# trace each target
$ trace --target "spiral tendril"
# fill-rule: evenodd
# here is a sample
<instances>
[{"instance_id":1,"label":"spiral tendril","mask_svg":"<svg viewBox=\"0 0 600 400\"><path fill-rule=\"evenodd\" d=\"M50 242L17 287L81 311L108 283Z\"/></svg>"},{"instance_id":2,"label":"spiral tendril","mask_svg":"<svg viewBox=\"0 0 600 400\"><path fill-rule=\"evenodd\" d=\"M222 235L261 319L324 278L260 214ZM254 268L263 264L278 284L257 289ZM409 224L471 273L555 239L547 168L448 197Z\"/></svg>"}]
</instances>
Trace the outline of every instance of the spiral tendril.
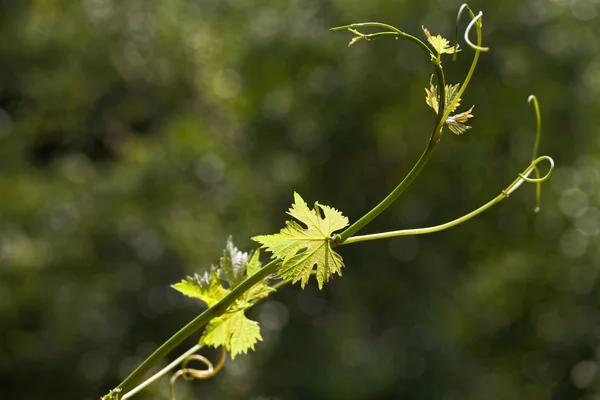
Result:
<instances>
[{"instance_id":1,"label":"spiral tendril","mask_svg":"<svg viewBox=\"0 0 600 400\"><path fill-rule=\"evenodd\" d=\"M508 196L518 188L522 183L526 182L539 184L549 179L554 169L554 161L551 157L543 155L539 157L532 161L528 167L521 173L518 174L519 177L504 190L503 189L503 193ZM537 169L537 165L544 161L548 161L550 165L548 172L544 176L533 178L529 178L529 174Z\"/></svg>"},{"instance_id":2,"label":"spiral tendril","mask_svg":"<svg viewBox=\"0 0 600 400\"><path fill-rule=\"evenodd\" d=\"M533 105L536 118L536 137L532 156L532 160L536 159L538 152L539 145L541 136L541 116L538 101L536 95L530 95L528 99L529 105ZM536 213L540 211L541 189L541 184L537 182L536 189L536 205L535 209L534 209ZM539 169L536 167L535 169L536 177L539 178L540 176Z\"/></svg>"},{"instance_id":3,"label":"spiral tendril","mask_svg":"<svg viewBox=\"0 0 600 400\"><path fill-rule=\"evenodd\" d=\"M465 9L469 9L470 12L470 10L467 4L468 3L464 3L460 8L457 15L455 27L454 44L453 48L457 49L458 44L459 28L459 24L462 14ZM453 57L453 61L456 61L458 52L454 52Z\"/></svg>"},{"instance_id":4,"label":"spiral tendril","mask_svg":"<svg viewBox=\"0 0 600 400\"><path fill-rule=\"evenodd\" d=\"M488 52L490 48L486 47L479 46L471 42L469 38L470 31L477 22L481 23L480 19L482 18L483 14L481 11L471 20L465 31L464 36L465 41L472 49L481 51L482 52Z\"/></svg>"},{"instance_id":5,"label":"spiral tendril","mask_svg":"<svg viewBox=\"0 0 600 400\"><path fill-rule=\"evenodd\" d=\"M207 379L216 375L220 370L224 364L227 352L223 345L221 348L221 357L215 366L213 366L212 362L202 355L197 354L193 354L187 357L182 363L180 369L173 374L170 380L170 400L176 400L175 395L175 382L181 377L188 382L197 379ZM199 361L205 365L206 369L202 370L186 367L192 361Z\"/></svg>"}]
</instances>

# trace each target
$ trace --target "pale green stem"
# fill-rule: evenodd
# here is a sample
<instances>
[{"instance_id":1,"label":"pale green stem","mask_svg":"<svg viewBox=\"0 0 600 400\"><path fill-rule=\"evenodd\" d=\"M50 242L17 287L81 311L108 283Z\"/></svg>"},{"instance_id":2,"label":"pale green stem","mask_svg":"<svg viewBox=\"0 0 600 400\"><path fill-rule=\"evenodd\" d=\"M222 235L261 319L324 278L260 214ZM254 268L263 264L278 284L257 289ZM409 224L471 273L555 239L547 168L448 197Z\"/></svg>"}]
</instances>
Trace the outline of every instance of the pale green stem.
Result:
<instances>
[{"instance_id":1,"label":"pale green stem","mask_svg":"<svg viewBox=\"0 0 600 400\"><path fill-rule=\"evenodd\" d=\"M401 236L418 235L431 233L444 230L455 226L472 218L493 206L505 198L507 196L503 193L479 208L461 217L449 222L440 225L424 228L400 230L374 234L357 236L351 237L341 244L343 245L366 241L383 239Z\"/></svg>"},{"instance_id":2,"label":"pale green stem","mask_svg":"<svg viewBox=\"0 0 600 400\"><path fill-rule=\"evenodd\" d=\"M437 63L434 63L438 79L440 98L439 110L445 110L445 112L439 112L434 131L426 149L408 174L396 188L383 200L376 206L344 231L335 236L334 243L338 245L343 243L369 223L391 205L415 179L429 159L440 137L442 128L452 109L466 88L470 81L477 64L481 50L482 35L481 30L482 26L480 20L476 25L477 35L477 45L471 66L463 83L457 95L447 107L445 104L445 80L441 66L438 58L436 58ZM363 24L353 24L349 26L339 27L339 29L355 28L361 26L376 26L391 29L398 33L407 35L397 29L386 24L372 23L367 23ZM411 40L427 50L435 58L431 49L420 40L411 36ZM475 16L469 8L472 18L476 21Z\"/></svg>"},{"instance_id":3,"label":"pale green stem","mask_svg":"<svg viewBox=\"0 0 600 400\"><path fill-rule=\"evenodd\" d=\"M168 373L172 370L180 365L186 358L200 350L202 346L195 345L172 362L164 368L142 383L121 397L122 400L126 400L132 397L163 376Z\"/></svg>"},{"instance_id":4,"label":"pale green stem","mask_svg":"<svg viewBox=\"0 0 600 400\"><path fill-rule=\"evenodd\" d=\"M342 245L350 244L365 241L376 240L401 236L416 235L427 234L440 231L451 228L472 218L485 211L506 198L524 182L530 182L538 184L548 179L554 168L554 161L549 157L543 156L534 160L523 173L519 174L519 178L514 181L496 197L487 203L473 211L454 220L440 225L424 228L400 230L369 235L355 236L346 240ZM546 159L550 164L550 171L543 177L527 178L535 169L537 172L537 164Z\"/></svg>"},{"instance_id":5,"label":"pale green stem","mask_svg":"<svg viewBox=\"0 0 600 400\"><path fill-rule=\"evenodd\" d=\"M428 144L421 156L408 174L393 191L376 206L353 224L334 238L334 244L341 244L369 223L391 205L414 180L426 164L439 140L444 121L442 118L442 113L438 113L434 129ZM360 23L334 28L331 30L351 29L362 27L377 27L389 29L398 34L398 37L409 40L421 47L430 58L434 67L440 88L440 109L444 109L445 105L445 80L439 57L423 42L419 39L411 35L405 33L390 25L381 23L371 22L366 23Z\"/></svg>"}]
</instances>

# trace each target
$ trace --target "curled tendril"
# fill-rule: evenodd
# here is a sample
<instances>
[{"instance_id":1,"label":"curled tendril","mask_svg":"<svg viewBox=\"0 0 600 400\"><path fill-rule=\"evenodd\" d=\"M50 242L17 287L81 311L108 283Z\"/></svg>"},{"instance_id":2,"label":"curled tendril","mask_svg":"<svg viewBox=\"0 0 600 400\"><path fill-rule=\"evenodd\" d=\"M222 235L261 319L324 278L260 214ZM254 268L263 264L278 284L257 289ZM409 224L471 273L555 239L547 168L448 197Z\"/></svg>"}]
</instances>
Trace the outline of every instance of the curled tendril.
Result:
<instances>
[{"instance_id":1,"label":"curled tendril","mask_svg":"<svg viewBox=\"0 0 600 400\"><path fill-rule=\"evenodd\" d=\"M468 8L470 12L470 10L467 4L465 2L460 8L457 15L455 27L454 44L454 49L458 48L459 25L460 19L464 10ZM453 61L456 61L458 52L453 53Z\"/></svg>"},{"instance_id":2,"label":"curled tendril","mask_svg":"<svg viewBox=\"0 0 600 400\"><path fill-rule=\"evenodd\" d=\"M521 173L519 173L519 177L504 190L503 191L504 195L508 196L518 188L522 183L526 182L539 184L547 180L551 175L553 171L554 167L554 162L552 158L544 155L539 157L532 161L528 167ZM533 171L537 169L537 165L544 161L548 161L550 165L548 172L544 176L533 178L529 178L529 176Z\"/></svg>"},{"instance_id":3,"label":"curled tendril","mask_svg":"<svg viewBox=\"0 0 600 400\"><path fill-rule=\"evenodd\" d=\"M202 355L197 354L193 354L189 356L183 361L179 370L173 374L170 380L170 400L175 400L175 393L174 389L176 381L180 377L187 381L190 381L196 379L206 379L212 377L218 373L223 366L226 356L226 350L223 345L221 348L221 356L215 367L212 362ZM193 368L188 368L187 365L192 361L201 361L206 367L206 369L200 370Z\"/></svg>"},{"instance_id":4,"label":"curled tendril","mask_svg":"<svg viewBox=\"0 0 600 400\"><path fill-rule=\"evenodd\" d=\"M540 141L541 133L541 117L540 113L539 104L536 95L530 95L527 102L531 105L533 104L536 117L536 139L534 147L533 152L532 160L538 157L537 156Z\"/></svg>"},{"instance_id":5,"label":"curled tendril","mask_svg":"<svg viewBox=\"0 0 600 400\"><path fill-rule=\"evenodd\" d=\"M469 38L470 31L475 24L482 18L483 15L481 11L476 17L466 2L460 8L457 15L455 27L454 44L455 49L458 43L459 29L459 23L461 18L464 11L467 10L471 16L472 19L465 31L464 37L466 42L472 49L484 52L488 52L490 48L476 45L471 42ZM453 57L453 61L456 61L457 53L454 53ZM479 27L481 27L481 21L479 21Z\"/></svg>"},{"instance_id":6,"label":"curled tendril","mask_svg":"<svg viewBox=\"0 0 600 400\"><path fill-rule=\"evenodd\" d=\"M483 14L481 11L471 20L465 31L464 36L465 41L472 49L477 50L483 52L488 52L490 48L476 45L470 41L469 37L470 31L477 22L481 23L480 19L482 18Z\"/></svg>"},{"instance_id":7,"label":"curled tendril","mask_svg":"<svg viewBox=\"0 0 600 400\"><path fill-rule=\"evenodd\" d=\"M540 183L546 181L550 176L554 168L554 162L552 158L548 156L540 156L532 162L528 168L524 172L519 174L520 178L528 182L533 183ZM550 163L550 168L548 172L543 177L529 178L528 176L531 172L531 170L537 168L537 164L545 160Z\"/></svg>"},{"instance_id":8,"label":"curled tendril","mask_svg":"<svg viewBox=\"0 0 600 400\"><path fill-rule=\"evenodd\" d=\"M538 101L536 96L532 94L532 95L529 96L527 101L528 101L529 104L532 104L532 102L536 103L537 106L538 102Z\"/></svg>"},{"instance_id":9,"label":"curled tendril","mask_svg":"<svg viewBox=\"0 0 600 400\"><path fill-rule=\"evenodd\" d=\"M538 101L536 95L530 95L528 99L529 105L533 105L536 118L536 138L533 151L532 160L534 160L537 156L540 141L541 133L541 116ZM540 212L541 186L539 182L536 186L536 203L535 212ZM539 178L540 174L538 168L535 168L536 177Z\"/></svg>"},{"instance_id":10,"label":"curled tendril","mask_svg":"<svg viewBox=\"0 0 600 400\"><path fill-rule=\"evenodd\" d=\"M528 99L528 104L533 105L536 118L536 137L532 157L532 161L528 168L523 173L519 174L519 178L512 183L512 184L502 192L507 196L519 187L523 182L534 183L536 184L536 206L534 210L537 214L540 210L541 183L548 179L554 168L554 161L548 156L537 157L541 136L541 117L538 100L535 95L530 95ZM550 164L550 168L546 175L542 177L539 170L538 164L546 159ZM535 178L530 178L529 176L533 171L535 174Z\"/></svg>"}]
</instances>

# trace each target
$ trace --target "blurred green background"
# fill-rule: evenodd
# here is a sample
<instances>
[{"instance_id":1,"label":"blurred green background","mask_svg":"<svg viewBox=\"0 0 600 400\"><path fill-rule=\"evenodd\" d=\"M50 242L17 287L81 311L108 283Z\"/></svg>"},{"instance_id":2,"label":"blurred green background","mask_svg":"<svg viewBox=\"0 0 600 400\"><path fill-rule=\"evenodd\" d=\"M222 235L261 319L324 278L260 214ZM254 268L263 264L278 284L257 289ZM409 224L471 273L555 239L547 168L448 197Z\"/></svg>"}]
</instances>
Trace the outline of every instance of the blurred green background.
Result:
<instances>
[{"instance_id":1,"label":"blurred green background","mask_svg":"<svg viewBox=\"0 0 600 400\"><path fill-rule=\"evenodd\" d=\"M424 103L424 90L432 70L422 52L409 42L384 40L347 47L351 34L329 32L328 27L370 20L385 21L422 38L421 25L451 38L459 2L444 0L247 0L4 0L0 17L0 388L2 399L97 399L113 387L160 344L204 308L168 287L188 273L202 272L217 261L229 233L243 250L257 247L248 238L280 229L294 193L341 209L353 222L399 183L427 143L435 115ZM530 161L536 123L526 98L534 92L541 102L544 131L540 153L554 156L558 169L543 189L541 214L534 214L534 188L528 184L486 214L451 230L425 236L380 241L339 248L346 263L343 278L336 278L320 293L314 281L304 290L289 286L252 310L248 316L261 322L264 339L249 356L240 356L212 381L177 383L178 399L579 399L600 400L600 135L600 2L596 0L507 0L471 3L473 10L484 10L484 44L492 48L481 60L462 105L476 104L472 130L460 137L446 133L426 169L399 201L363 233L440 224L468 212L500 193ZM444 61L449 84L463 79L473 52L465 48L456 63ZM148 399L167 399L166 379L138 397Z\"/></svg>"}]
</instances>

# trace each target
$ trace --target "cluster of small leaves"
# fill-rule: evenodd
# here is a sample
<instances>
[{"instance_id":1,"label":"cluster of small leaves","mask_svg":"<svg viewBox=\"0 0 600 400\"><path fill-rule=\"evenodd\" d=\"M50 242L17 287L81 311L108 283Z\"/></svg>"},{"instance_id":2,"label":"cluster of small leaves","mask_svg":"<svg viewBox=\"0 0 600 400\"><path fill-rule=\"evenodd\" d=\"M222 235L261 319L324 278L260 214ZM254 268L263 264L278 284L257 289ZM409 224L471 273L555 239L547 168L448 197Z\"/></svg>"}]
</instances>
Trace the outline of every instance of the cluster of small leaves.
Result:
<instances>
[{"instance_id":1,"label":"cluster of small leaves","mask_svg":"<svg viewBox=\"0 0 600 400\"><path fill-rule=\"evenodd\" d=\"M471 113L474 107L473 105L470 109L464 112L448 116L445 122L448 127L454 134L459 135L463 134L472 127L465 124L473 116ZM443 54L452 54L460 52L459 45L449 47L450 42L440 35L434 36L423 26L422 27L428 42L438 54L438 59ZM453 113L460 105L461 98L458 95L460 83L454 85L445 85L445 108L444 113L448 112L449 106L451 108L449 113ZM426 102L438 115L440 111L439 108L440 98L437 86L433 84L433 75L430 80L430 89L425 88L426 94Z\"/></svg>"},{"instance_id":2,"label":"cluster of small leaves","mask_svg":"<svg viewBox=\"0 0 600 400\"><path fill-rule=\"evenodd\" d=\"M305 226L301 226L297 221L287 221L285 226L278 234L257 236L252 239L262 244L262 247L273 253L273 258L278 258L284 260L277 273L278 277L294 282L301 281L302 289L306 285L315 265L318 284L320 290L335 272L341 276L341 269L344 264L341 256L332 250L332 234L348 225L348 219L339 211L331 207L315 203L314 208L310 209L307 204L298 193L294 193L294 202L287 213Z\"/></svg>"},{"instance_id":3,"label":"cluster of small leaves","mask_svg":"<svg viewBox=\"0 0 600 400\"><path fill-rule=\"evenodd\" d=\"M445 122L450 130L455 134L460 135L465 133L465 132L472 127L465 124L468 120L474 116L471 113L474 107L473 105L470 109L464 112L448 116ZM450 113L454 112L460 105L461 98L457 97L459 90L459 84L453 85L446 85L445 96L446 112L451 105ZM429 89L425 88L426 94L426 102L438 115L439 111L439 95L437 86L433 82L433 76L431 77Z\"/></svg>"},{"instance_id":4,"label":"cluster of small leaves","mask_svg":"<svg viewBox=\"0 0 600 400\"><path fill-rule=\"evenodd\" d=\"M214 266L202 276L197 274L171 286L176 290L189 297L200 299L210 308L230 293L233 289L245 279L259 270L261 266L259 259L259 250L251 254L242 252L235 247L229 236L219 267ZM250 349L254 350L255 343L262 339L258 322L248 319L245 315L245 310L252 306L256 301L266 297L275 290L268 285L268 279L264 279L255 285L245 293L221 316L212 320L207 326L200 340L200 345L204 345L216 347L223 346L230 352L232 359L238 354L245 353Z\"/></svg>"}]
</instances>

